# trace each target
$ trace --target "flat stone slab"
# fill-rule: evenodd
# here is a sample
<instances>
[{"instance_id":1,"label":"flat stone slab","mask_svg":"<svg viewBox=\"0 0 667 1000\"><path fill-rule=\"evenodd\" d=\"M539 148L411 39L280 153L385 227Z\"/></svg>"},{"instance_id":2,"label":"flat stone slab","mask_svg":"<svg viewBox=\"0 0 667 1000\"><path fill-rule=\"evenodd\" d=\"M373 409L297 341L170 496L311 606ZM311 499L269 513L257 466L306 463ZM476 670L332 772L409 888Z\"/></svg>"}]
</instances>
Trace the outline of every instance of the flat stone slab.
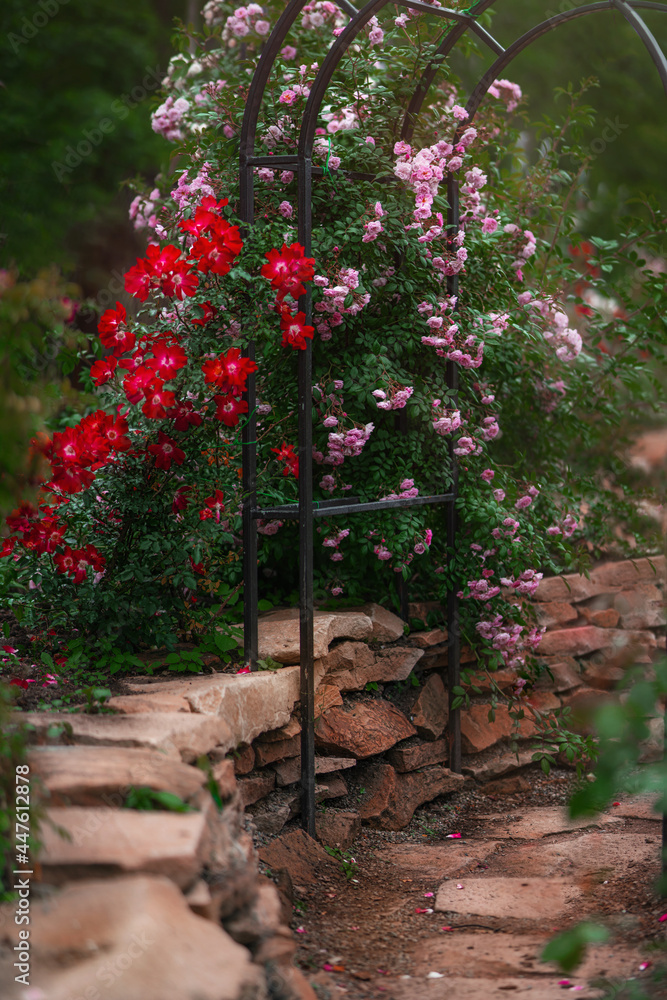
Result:
<instances>
[{"instance_id":1,"label":"flat stone slab","mask_svg":"<svg viewBox=\"0 0 667 1000\"><path fill-rule=\"evenodd\" d=\"M521 1000L561 1000L570 995L586 1000L592 1000L603 997L603 991L585 986L581 992L570 994L568 989L558 985L558 979L544 976L537 977L511 978L507 977L487 979L444 976L440 979L430 980L424 975L392 983L392 1000L453 1000L490 1000L502 997L509 997ZM584 985L580 979L572 979L573 983Z\"/></svg>"},{"instance_id":2,"label":"flat stone slab","mask_svg":"<svg viewBox=\"0 0 667 1000\"><path fill-rule=\"evenodd\" d=\"M121 747L61 746L31 748L28 757L31 773L39 778L50 794L50 805L91 805L122 806L130 787L148 787L157 791L169 791L187 801L202 787L206 779L203 771L157 751Z\"/></svg>"},{"instance_id":3,"label":"flat stone slab","mask_svg":"<svg viewBox=\"0 0 667 1000\"><path fill-rule=\"evenodd\" d=\"M300 663L300 636L299 609L286 609L261 617L258 624L258 650L260 659L270 657L278 662L291 665ZM368 615L360 612L353 611L336 613L316 612L314 616L314 659L326 656L330 645L336 639L364 640L373 637L373 623Z\"/></svg>"},{"instance_id":4,"label":"flat stone slab","mask_svg":"<svg viewBox=\"0 0 667 1000\"><path fill-rule=\"evenodd\" d=\"M510 773L533 763L532 758L534 751L521 751L517 754L504 751L489 756L482 761L477 761L473 755L464 759L462 766L462 773L482 782L486 782Z\"/></svg>"},{"instance_id":5,"label":"flat stone slab","mask_svg":"<svg viewBox=\"0 0 667 1000\"><path fill-rule=\"evenodd\" d=\"M140 872L166 876L183 889L189 888L195 881L206 858L207 836L206 814L202 812L178 813L107 808L55 807L46 810L46 821L40 825L41 850L39 856L44 881L58 884L78 877L127 874Z\"/></svg>"},{"instance_id":6,"label":"flat stone slab","mask_svg":"<svg viewBox=\"0 0 667 1000\"><path fill-rule=\"evenodd\" d=\"M60 744L64 738L79 745L131 747L159 750L190 763L220 744L227 750L232 749L237 743L225 719L181 712L165 713L118 715L96 715L61 713L26 713L21 716L22 721L34 727L37 743ZM48 735L52 727L59 727L59 735Z\"/></svg>"},{"instance_id":7,"label":"flat stone slab","mask_svg":"<svg viewBox=\"0 0 667 1000\"><path fill-rule=\"evenodd\" d=\"M567 911L569 906L579 900L582 894L580 889L569 879L549 878L481 878L466 877L459 883L452 879L440 887L437 894L435 906L436 911L492 917L545 920L552 921ZM460 884L462 889L456 888Z\"/></svg>"},{"instance_id":8,"label":"flat stone slab","mask_svg":"<svg viewBox=\"0 0 667 1000\"><path fill-rule=\"evenodd\" d=\"M662 813L655 811L654 807L655 803L659 800L659 796L652 794L648 794L629 797L620 799L620 805L611 807L605 815L619 817L650 820L658 822L662 822Z\"/></svg>"},{"instance_id":9,"label":"flat stone slab","mask_svg":"<svg viewBox=\"0 0 667 1000\"><path fill-rule=\"evenodd\" d=\"M232 737L231 747L244 743L248 744L260 734L285 726L289 722L292 711L299 698L299 666L291 666L278 670L239 675L223 674L151 683L130 682L129 688L136 693L165 692L183 697L189 704L193 712L222 718L229 727ZM321 667L316 673L315 684L319 683L324 671Z\"/></svg>"},{"instance_id":10,"label":"flat stone slab","mask_svg":"<svg viewBox=\"0 0 667 1000\"><path fill-rule=\"evenodd\" d=\"M578 836L555 842L516 845L511 858L519 871L527 876L541 876L564 875L578 879L589 879L596 876L598 882L623 876L630 867L641 866L644 871L652 864L658 866L660 861L661 839L657 830L654 837L638 836L632 833L617 832L610 829L583 833Z\"/></svg>"},{"instance_id":11,"label":"flat stone slab","mask_svg":"<svg viewBox=\"0 0 667 1000\"><path fill-rule=\"evenodd\" d=\"M30 913L30 944L31 964L29 989L14 982L13 948L18 942L19 928L13 923L15 904L0 906L0 920L6 944L0 957L0 994L4 1000L73 1000L80 997L95 1000L184 1000L195 997L199 1000L256 1000L267 995L263 970L253 964L249 952L212 921L193 914L180 890L164 878L134 876L115 879L77 882L41 901L33 898Z\"/></svg>"},{"instance_id":12,"label":"flat stone slab","mask_svg":"<svg viewBox=\"0 0 667 1000\"><path fill-rule=\"evenodd\" d=\"M495 838L505 838L530 840L556 834L594 827L596 828L622 823L622 818L604 814L597 817L583 817L573 820L569 819L565 810L559 807L541 807L523 810L519 813L506 815L498 814L476 817L479 821L484 823L484 832Z\"/></svg>"},{"instance_id":13,"label":"flat stone slab","mask_svg":"<svg viewBox=\"0 0 667 1000\"><path fill-rule=\"evenodd\" d=\"M459 872L484 860L495 853L499 841L471 841L459 839L448 841L445 845L429 844L389 844L383 848L382 857L403 871L410 872L417 872L424 877L430 877L435 880Z\"/></svg>"},{"instance_id":14,"label":"flat stone slab","mask_svg":"<svg viewBox=\"0 0 667 1000\"><path fill-rule=\"evenodd\" d=\"M589 979L599 977L625 979L635 974L642 959L640 950L608 944L588 947L584 961L573 974L565 977L554 964L540 962L540 956L550 935L515 935L504 933L474 933L456 930L452 933L430 938L418 945L414 955L418 975L434 969L450 976L467 976L473 967L476 979L540 976L540 980L551 971L558 979L569 978L572 983L583 984ZM542 993L538 993L536 1000L541 1000Z\"/></svg>"}]
</instances>

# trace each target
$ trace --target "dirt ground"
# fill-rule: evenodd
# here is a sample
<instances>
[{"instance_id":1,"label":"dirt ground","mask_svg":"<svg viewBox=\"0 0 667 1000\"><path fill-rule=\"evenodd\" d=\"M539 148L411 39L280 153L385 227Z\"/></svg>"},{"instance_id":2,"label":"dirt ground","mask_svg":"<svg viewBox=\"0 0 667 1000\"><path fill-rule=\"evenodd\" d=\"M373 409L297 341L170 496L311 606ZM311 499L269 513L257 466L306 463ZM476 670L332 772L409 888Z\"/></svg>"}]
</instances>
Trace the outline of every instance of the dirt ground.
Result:
<instances>
[{"instance_id":1,"label":"dirt ground","mask_svg":"<svg viewBox=\"0 0 667 1000\"><path fill-rule=\"evenodd\" d=\"M547 1000L571 992L588 997L667 997L667 978L658 973L665 950L667 922L659 921L667 906L654 892L660 870L661 826L648 801L622 800L601 817L569 826L563 808L575 780L571 771L555 770L548 778L532 767L521 772L517 793L488 795L471 787L420 808L407 829L399 832L363 831L346 859L301 865L293 873L293 923L299 943L297 959L319 997L328 1000L341 996L355 1000L381 997L396 1000L478 1000L509 995ZM568 975L538 960L548 939L585 918L606 924L611 935L607 944L590 947L584 964Z\"/></svg>"}]
</instances>

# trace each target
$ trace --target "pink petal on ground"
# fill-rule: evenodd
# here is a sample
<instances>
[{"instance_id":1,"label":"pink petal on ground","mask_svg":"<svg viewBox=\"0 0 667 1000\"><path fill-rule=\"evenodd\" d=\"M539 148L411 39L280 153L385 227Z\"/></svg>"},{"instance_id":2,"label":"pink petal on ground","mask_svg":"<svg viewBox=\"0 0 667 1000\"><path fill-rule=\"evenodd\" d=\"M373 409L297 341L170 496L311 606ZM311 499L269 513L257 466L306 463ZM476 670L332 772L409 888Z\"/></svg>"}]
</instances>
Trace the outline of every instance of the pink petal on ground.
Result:
<instances>
[{"instance_id":1,"label":"pink petal on ground","mask_svg":"<svg viewBox=\"0 0 667 1000\"><path fill-rule=\"evenodd\" d=\"M456 889L458 889L460 890L464 888L464 886L460 883L456 885Z\"/></svg>"},{"instance_id":2,"label":"pink petal on ground","mask_svg":"<svg viewBox=\"0 0 667 1000\"><path fill-rule=\"evenodd\" d=\"M614 801L613 803L612 801L612 806L619 806L621 805L620 801Z\"/></svg>"},{"instance_id":3,"label":"pink petal on ground","mask_svg":"<svg viewBox=\"0 0 667 1000\"><path fill-rule=\"evenodd\" d=\"M329 963L325 963L322 967L323 970L328 972L333 971L333 966Z\"/></svg>"},{"instance_id":4,"label":"pink petal on ground","mask_svg":"<svg viewBox=\"0 0 667 1000\"><path fill-rule=\"evenodd\" d=\"M652 966L653 963L650 961L643 961L639 966L639 971L643 971Z\"/></svg>"},{"instance_id":5,"label":"pink petal on ground","mask_svg":"<svg viewBox=\"0 0 667 1000\"><path fill-rule=\"evenodd\" d=\"M302 926L297 928L296 929L296 933L302 934L306 933L306 931L304 927Z\"/></svg>"},{"instance_id":6,"label":"pink petal on ground","mask_svg":"<svg viewBox=\"0 0 667 1000\"><path fill-rule=\"evenodd\" d=\"M445 839L461 839L461 834L460 832L456 832L449 835L447 835Z\"/></svg>"},{"instance_id":7,"label":"pink petal on ground","mask_svg":"<svg viewBox=\"0 0 667 1000\"><path fill-rule=\"evenodd\" d=\"M565 979L558 981L558 985L565 986L569 986L571 985L570 980L566 979Z\"/></svg>"},{"instance_id":8,"label":"pink petal on ground","mask_svg":"<svg viewBox=\"0 0 667 1000\"><path fill-rule=\"evenodd\" d=\"M666 919L667 921L667 913L665 913L658 918L659 922L664 922Z\"/></svg>"},{"instance_id":9,"label":"pink petal on ground","mask_svg":"<svg viewBox=\"0 0 667 1000\"><path fill-rule=\"evenodd\" d=\"M424 894L424 898L431 898L435 895L434 894L433 892L427 892L425 893Z\"/></svg>"},{"instance_id":10,"label":"pink petal on ground","mask_svg":"<svg viewBox=\"0 0 667 1000\"><path fill-rule=\"evenodd\" d=\"M449 932L453 931L453 927L447 925L440 928L444 932Z\"/></svg>"}]
</instances>

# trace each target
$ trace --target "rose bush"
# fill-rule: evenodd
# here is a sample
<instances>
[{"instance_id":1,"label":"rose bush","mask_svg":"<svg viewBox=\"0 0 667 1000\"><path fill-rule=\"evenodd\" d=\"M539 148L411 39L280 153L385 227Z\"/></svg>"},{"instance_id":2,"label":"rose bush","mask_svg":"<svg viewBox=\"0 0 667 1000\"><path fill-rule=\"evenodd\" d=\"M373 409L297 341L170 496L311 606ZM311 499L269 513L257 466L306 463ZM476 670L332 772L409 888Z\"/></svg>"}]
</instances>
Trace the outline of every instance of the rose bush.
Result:
<instances>
[{"instance_id":1,"label":"rose bush","mask_svg":"<svg viewBox=\"0 0 667 1000\"><path fill-rule=\"evenodd\" d=\"M419 507L317 521L317 597L392 601L394 579L401 574L415 596L461 594L463 635L486 667L508 665L519 670L518 694L530 678L540 634L520 600L533 594L543 573L575 565L609 538L603 522L613 496L617 525L637 517L620 458L608 446L621 440L627 403L645 414L663 358L665 339L660 225L611 243L582 237L584 164L578 160L576 141L592 114L575 93L566 92L563 125L548 125L537 162L525 163L521 150L522 94L510 80L497 80L475 121L468 123L463 90L446 70L407 142L398 131L415 82L441 32L441 24L425 13L383 11L351 46L329 89L316 136L312 261L297 242L297 182L293 171L264 166L255 170L256 223L243 233L238 218L238 141L252 69L282 4L239 7L208 0L203 36L172 60L152 126L177 146L171 169L133 200L132 217L149 241L147 252L126 275L125 286L134 303L104 312L90 378L100 403L75 425L37 445L51 466L39 507L24 506L9 518L3 574L11 600L29 608L33 627L73 628L126 649L171 644L188 629L214 634L221 606L235 605L241 586L241 427L249 411L243 393L249 372L257 371L259 503L283 503L297 499L296 353L312 342L315 499L409 497L446 492L453 483L452 452L459 464L458 535L454 551L447 550L443 507ZM317 0L303 6L266 93L256 148L268 156L294 151L310 86L327 50L348 19L333 3ZM259 524L262 589L271 600L295 600L295 524L275 520ZM461 226L454 234L446 226L448 175L461 181ZM310 326L296 301L312 281L314 310ZM461 372L458 397L447 388L446 367L453 362ZM447 293L447 277L460 275L459 297ZM251 339L256 345L255 363L242 354Z\"/></svg>"}]
</instances>

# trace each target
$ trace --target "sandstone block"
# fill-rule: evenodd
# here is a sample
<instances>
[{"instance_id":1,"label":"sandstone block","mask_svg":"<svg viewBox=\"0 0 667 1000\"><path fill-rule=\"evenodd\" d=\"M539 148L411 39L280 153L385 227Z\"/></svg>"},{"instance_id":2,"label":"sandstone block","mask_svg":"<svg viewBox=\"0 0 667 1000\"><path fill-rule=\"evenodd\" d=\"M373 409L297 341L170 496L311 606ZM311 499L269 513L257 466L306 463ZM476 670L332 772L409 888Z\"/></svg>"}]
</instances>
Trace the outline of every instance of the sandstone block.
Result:
<instances>
[{"instance_id":1,"label":"sandstone block","mask_svg":"<svg viewBox=\"0 0 667 1000\"><path fill-rule=\"evenodd\" d=\"M319 718L315 725L315 744L320 750L333 756L344 756L363 758L384 752L392 746L417 732L400 711L383 699L370 702L358 702L349 709L336 707L330 709Z\"/></svg>"},{"instance_id":2,"label":"sandstone block","mask_svg":"<svg viewBox=\"0 0 667 1000\"><path fill-rule=\"evenodd\" d=\"M577 690L563 697L563 706L573 709L568 724L577 731L583 733L590 733L594 732L593 716L596 709L613 697L612 693L588 687L582 687Z\"/></svg>"},{"instance_id":3,"label":"sandstone block","mask_svg":"<svg viewBox=\"0 0 667 1000\"><path fill-rule=\"evenodd\" d=\"M469 675L471 684L479 688L483 692L488 692L493 689L492 685L494 684L503 691L511 689L516 683L518 674L515 670L509 670L503 669L494 671L477 673L472 671Z\"/></svg>"},{"instance_id":4,"label":"sandstone block","mask_svg":"<svg viewBox=\"0 0 667 1000\"><path fill-rule=\"evenodd\" d=\"M299 781L301 776L301 760L300 756L273 765L273 769L276 773L278 787L284 787ZM356 760L352 758L343 758L323 757L315 756L315 771L316 775L326 774L352 767L356 764Z\"/></svg>"},{"instance_id":5,"label":"sandstone block","mask_svg":"<svg viewBox=\"0 0 667 1000\"><path fill-rule=\"evenodd\" d=\"M300 645L298 609L294 609L298 614L291 618L279 618L274 614L261 617L259 623L259 655L262 659L270 657L278 662L286 664L298 664L300 659ZM360 640L370 638L373 633L373 626L369 616L359 612L324 613L316 611L314 619L314 659L325 657L334 639L341 638Z\"/></svg>"},{"instance_id":6,"label":"sandstone block","mask_svg":"<svg viewBox=\"0 0 667 1000\"><path fill-rule=\"evenodd\" d=\"M529 791L531 787L529 779L523 775L518 774L513 776L494 780L485 785L483 790L485 795L494 796L507 796Z\"/></svg>"},{"instance_id":7,"label":"sandstone block","mask_svg":"<svg viewBox=\"0 0 667 1000\"><path fill-rule=\"evenodd\" d=\"M622 667L609 663L600 663L588 662L584 668L583 679L585 683L591 688L606 691L613 690L623 679L625 675L625 671Z\"/></svg>"},{"instance_id":8,"label":"sandstone block","mask_svg":"<svg viewBox=\"0 0 667 1000\"><path fill-rule=\"evenodd\" d=\"M314 704L314 718L316 719L331 707L343 705L343 700L339 689L336 684L324 683L320 685L315 693Z\"/></svg>"},{"instance_id":9,"label":"sandstone block","mask_svg":"<svg viewBox=\"0 0 667 1000\"><path fill-rule=\"evenodd\" d=\"M619 622L620 617L619 612L612 607L600 609L581 607L581 613L590 624L602 628L616 628Z\"/></svg>"},{"instance_id":10,"label":"sandstone block","mask_svg":"<svg viewBox=\"0 0 667 1000\"><path fill-rule=\"evenodd\" d=\"M285 801L279 793L272 793L268 796L249 808L249 813L256 828L259 832L269 836L274 836L280 833L287 822L298 812L298 808L294 810L292 801Z\"/></svg>"},{"instance_id":11,"label":"sandstone block","mask_svg":"<svg viewBox=\"0 0 667 1000\"><path fill-rule=\"evenodd\" d=\"M113 697L106 702L106 706L122 714L135 714L157 712L191 712L189 703L180 696L156 692L143 695L125 695Z\"/></svg>"},{"instance_id":12,"label":"sandstone block","mask_svg":"<svg viewBox=\"0 0 667 1000\"><path fill-rule=\"evenodd\" d=\"M535 606L538 624L547 628L551 628L556 625L561 625L575 621L578 617L578 611L568 602L560 601L545 601Z\"/></svg>"},{"instance_id":13,"label":"sandstone block","mask_svg":"<svg viewBox=\"0 0 667 1000\"><path fill-rule=\"evenodd\" d=\"M501 750L497 755L484 761L477 762L474 757L468 759L463 762L462 770L464 774L472 777L481 782L487 782L531 764L533 751L521 751L517 754L506 750Z\"/></svg>"},{"instance_id":14,"label":"sandstone block","mask_svg":"<svg viewBox=\"0 0 667 1000\"><path fill-rule=\"evenodd\" d=\"M495 710L495 719L491 722L488 718L489 707L485 705L474 704L467 709L461 711L461 724L462 746L465 753L478 753L517 732L515 722L510 716L506 705L498 705ZM518 735L523 738L531 736L537 731L534 723L530 718L525 718L519 722Z\"/></svg>"},{"instance_id":15,"label":"sandstone block","mask_svg":"<svg viewBox=\"0 0 667 1000\"><path fill-rule=\"evenodd\" d=\"M420 672L430 671L437 669L441 669L448 666L448 647L440 645L426 649L422 658L418 662L416 669ZM462 644L460 651L460 663L463 664L475 662L476 658L471 648Z\"/></svg>"},{"instance_id":16,"label":"sandstone block","mask_svg":"<svg viewBox=\"0 0 667 1000\"><path fill-rule=\"evenodd\" d=\"M370 618L373 628L372 637L382 643L391 643L403 637L405 624L401 618L376 603L369 603L357 609L350 609L362 612Z\"/></svg>"},{"instance_id":17,"label":"sandstone block","mask_svg":"<svg viewBox=\"0 0 667 1000\"><path fill-rule=\"evenodd\" d=\"M528 878L499 878L471 879L462 879L463 891L457 891L455 881L446 882L437 892L435 910L499 918L516 917L538 920L557 918L567 912L573 902L577 902L581 896L581 890L570 880L559 878L544 879Z\"/></svg>"},{"instance_id":18,"label":"sandstone block","mask_svg":"<svg viewBox=\"0 0 667 1000\"><path fill-rule=\"evenodd\" d=\"M419 736L427 740L437 740L444 731L448 718L448 695L441 677L438 673L433 673L428 678L413 705L411 713L411 720Z\"/></svg>"},{"instance_id":19,"label":"sandstone block","mask_svg":"<svg viewBox=\"0 0 667 1000\"><path fill-rule=\"evenodd\" d=\"M60 725L68 734L67 739L79 745L146 748L161 751L189 762L208 752L214 747L221 744L230 749L236 742L225 719L180 712L159 713L122 716L57 713L27 713L21 718L34 727L37 742L52 744L62 741L62 736L50 737L47 732L54 725Z\"/></svg>"},{"instance_id":20,"label":"sandstone block","mask_svg":"<svg viewBox=\"0 0 667 1000\"><path fill-rule=\"evenodd\" d=\"M604 628L589 625L547 632L544 636L540 645L540 653L546 656L564 654L583 656L605 647L610 647L620 650L626 647L641 646L651 642L655 643L655 638L652 633L631 631L625 631L618 629Z\"/></svg>"},{"instance_id":21,"label":"sandstone block","mask_svg":"<svg viewBox=\"0 0 667 1000\"><path fill-rule=\"evenodd\" d=\"M443 763L448 757L448 743L444 738L433 742L419 743L409 746L397 746L388 751L386 757L388 763L392 765L396 771L402 773L412 771L435 764Z\"/></svg>"},{"instance_id":22,"label":"sandstone block","mask_svg":"<svg viewBox=\"0 0 667 1000\"><path fill-rule=\"evenodd\" d=\"M579 667L575 659L571 657L540 657L540 661L545 664L552 676L547 671L538 679L536 687L541 688L552 688L557 694L582 685L582 679Z\"/></svg>"},{"instance_id":23,"label":"sandstone block","mask_svg":"<svg viewBox=\"0 0 667 1000\"><path fill-rule=\"evenodd\" d=\"M288 739L280 740L268 743L257 742L255 745L255 753L256 763L258 767L263 767L274 762L297 756L300 752L301 740L300 733Z\"/></svg>"},{"instance_id":24,"label":"sandstone block","mask_svg":"<svg viewBox=\"0 0 667 1000\"><path fill-rule=\"evenodd\" d=\"M646 581L652 582L665 577L665 556L655 557L609 563L598 567L591 572L591 580L597 583L622 587Z\"/></svg>"},{"instance_id":25,"label":"sandstone block","mask_svg":"<svg viewBox=\"0 0 667 1000\"><path fill-rule=\"evenodd\" d=\"M235 774L240 775L248 774L254 768L255 762L255 754L254 747L244 744L240 744L232 753L229 759L233 760Z\"/></svg>"},{"instance_id":26,"label":"sandstone block","mask_svg":"<svg viewBox=\"0 0 667 1000\"><path fill-rule=\"evenodd\" d=\"M269 770L243 777L239 777L237 781L242 808L246 808L249 805L253 804L268 795L275 786L276 777L273 771Z\"/></svg>"},{"instance_id":27,"label":"sandstone block","mask_svg":"<svg viewBox=\"0 0 667 1000\"><path fill-rule=\"evenodd\" d=\"M233 941L220 926L191 912L180 890L166 878L137 876L109 880L76 882L44 901L33 901L31 909L30 941L32 958L31 985L36 996L48 996L50 1000L96 996L108 1000L193 1000L259 1000L266 996L264 972L253 963L247 950ZM0 982L0 991L6 1000L19 1000L26 991L13 981L14 970L7 982ZM7 922L6 938L12 946L18 942L19 928Z\"/></svg>"},{"instance_id":28,"label":"sandstone block","mask_svg":"<svg viewBox=\"0 0 667 1000\"><path fill-rule=\"evenodd\" d=\"M552 711L561 707L561 699L549 691L543 691L537 690L524 697L523 701L529 706L544 715Z\"/></svg>"},{"instance_id":29,"label":"sandstone block","mask_svg":"<svg viewBox=\"0 0 667 1000\"><path fill-rule=\"evenodd\" d=\"M298 719L293 715L286 724L278 728L262 733L257 737L257 741L261 743L268 743L290 739L301 732L302 727Z\"/></svg>"},{"instance_id":30,"label":"sandstone block","mask_svg":"<svg viewBox=\"0 0 667 1000\"><path fill-rule=\"evenodd\" d=\"M444 626L422 632L413 632L410 636L411 643L418 648L425 649L447 642L448 636L447 631Z\"/></svg>"},{"instance_id":31,"label":"sandstone block","mask_svg":"<svg viewBox=\"0 0 667 1000\"><path fill-rule=\"evenodd\" d=\"M541 602L565 602L570 603L583 601L601 594L614 593L617 588L605 583L597 582L578 574L569 574L567 575L544 578L540 583L534 595L534 600Z\"/></svg>"},{"instance_id":32,"label":"sandstone block","mask_svg":"<svg viewBox=\"0 0 667 1000\"><path fill-rule=\"evenodd\" d=\"M462 775L454 774L447 769L436 765L417 772L399 774L388 763L380 763L370 772L359 810L361 818L371 826L378 829L395 830L403 829L410 821L417 807L445 793L459 790L465 780Z\"/></svg>"},{"instance_id":33,"label":"sandstone block","mask_svg":"<svg viewBox=\"0 0 667 1000\"><path fill-rule=\"evenodd\" d=\"M346 851L361 833L361 817L357 812L345 811L328 808L316 814L316 832L318 840L330 847L338 847Z\"/></svg>"},{"instance_id":34,"label":"sandstone block","mask_svg":"<svg viewBox=\"0 0 667 1000\"><path fill-rule=\"evenodd\" d=\"M218 791L222 799L226 800L232 797L237 789L237 784L235 774L234 763L230 760L223 760L213 765L212 770L212 776L217 786Z\"/></svg>"},{"instance_id":35,"label":"sandstone block","mask_svg":"<svg viewBox=\"0 0 667 1000\"><path fill-rule=\"evenodd\" d=\"M135 683L129 685L133 691L143 693L148 686L151 691L163 691L184 697L190 705L193 713L222 717L231 731L232 740L227 749L242 743L250 744L259 735L286 725L290 720L292 711L299 698L299 667L292 666L274 671L262 671L241 675L219 674L213 676L188 678L148 685ZM316 675L316 685L322 677Z\"/></svg>"},{"instance_id":36,"label":"sandstone block","mask_svg":"<svg viewBox=\"0 0 667 1000\"><path fill-rule=\"evenodd\" d=\"M338 772L318 778L316 786L316 801L325 801L331 799L343 797L348 794L348 787L342 774Z\"/></svg>"},{"instance_id":37,"label":"sandstone block","mask_svg":"<svg viewBox=\"0 0 667 1000\"><path fill-rule=\"evenodd\" d=\"M74 878L135 873L140 872L166 876L183 889L191 888L207 858L208 838L206 816L200 812L184 813L158 812L108 808L54 807L46 810L47 820L40 829L42 848L39 855L43 880L48 883L59 884Z\"/></svg>"},{"instance_id":38,"label":"sandstone block","mask_svg":"<svg viewBox=\"0 0 667 1000\"><path fill-rule=\"evenodd\" d=\"M640 629L665 626L666 620L663 593L654 584L641 584L630 590L625 590L618 593L614 600L614 607L620 616L621 626L626 629Z\"/></svg>"},{"instance_id":39,"label":"sandstone block","mask_svg":"<svg viewBox=\"0 0 667 1000\"><path fill-rule=\"evenodd\" d=\"M324 874L333 874L338 871L336 863L315 840L299 829L280 836L271 843L258 848L259 857L274 873L286 869L293 883L299 885L313 884Z\"/></svg>"},{"instance_id":40,"label":"sandstone block","mask_svg":"<svg viewBox=\"0 0 667 1000\"><path fill-rule=\"evenodd\" d=\"M65 746L61 747L38 747L30 749L29 762L32 773L40 779L49 796L49 803L54 806L63 805L105 805L109 807L121 807L130 787L148 787L157 791L170 791L186 801L192 798L204 784L205 776L201 770L183 763L179 760L156 751L115 747Z\"/></svg>"}]
</instances>

